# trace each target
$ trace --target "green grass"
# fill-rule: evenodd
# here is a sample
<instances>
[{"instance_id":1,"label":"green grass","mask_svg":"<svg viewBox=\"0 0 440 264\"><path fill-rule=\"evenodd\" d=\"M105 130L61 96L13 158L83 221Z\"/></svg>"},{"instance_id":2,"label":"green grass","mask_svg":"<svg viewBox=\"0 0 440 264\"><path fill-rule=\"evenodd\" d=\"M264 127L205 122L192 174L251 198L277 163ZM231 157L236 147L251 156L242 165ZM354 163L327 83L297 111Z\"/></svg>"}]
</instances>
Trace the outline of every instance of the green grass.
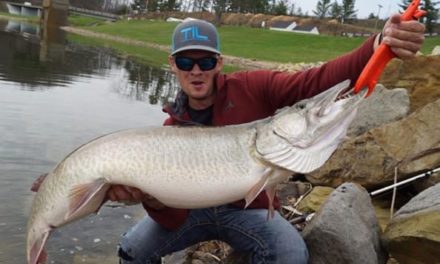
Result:
<instances>
[{"instance_id":1,"label":"green grass","mask_svg":"<svg viewBox=\"0 0 440 264\"><path fill-rule=\"evenodd\" d=\"M287 63L326 61L350 51L361 45L365 38L352 38L329 36L301 34L284 32L280 32L257 28L230 26L221 26L219 30L221 41L221 49L224 54L259 60L263 60ZM164 21L132 20L130 21L119 21L115 23L107 24L86 28L96 32L100 32L163 45L170 45L172 32L176 24L163 22ZM429 54L436 45L440 45L440 38L427 38L422 49L422 53Z\"/></svg>"},{"instance_id":2,"label":"green grass","mask_svg":"<svg viewBox=\"0 0 440 264\"><path fill-rule=\"evenodd\" d=\"M5 12L0 12L0 18L15 20L19 21L23 21L31 23L39 23L39 18L35 16L27 16L15 15Z\"/></svg>"},{"instance_id":3,"label":"green grass","mask_svg":"<svg viewBox=\"0 0 440 264\"><path fill-rule=\"evenodd\" d=\"M68 20L70 26L82 27L89 26L96 26L101 25L106 23L106 20L104 19L95 18L91 17L76 15L69 15Z\"/></svg>"}]
</instances>

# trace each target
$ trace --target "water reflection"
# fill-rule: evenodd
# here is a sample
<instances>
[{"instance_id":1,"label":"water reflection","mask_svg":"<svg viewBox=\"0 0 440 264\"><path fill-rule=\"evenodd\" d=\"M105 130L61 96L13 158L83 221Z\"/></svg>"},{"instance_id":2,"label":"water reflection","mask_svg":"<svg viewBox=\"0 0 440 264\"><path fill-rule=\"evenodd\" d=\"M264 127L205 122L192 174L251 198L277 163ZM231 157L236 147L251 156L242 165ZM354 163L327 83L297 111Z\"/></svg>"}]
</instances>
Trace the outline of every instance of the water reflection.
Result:
<instances>
[{"instance_id":1,"label":"water reflection","mask_svg":"<svg viewBox=\"0 0 440 264\"><path fill-rule=\"evenodd\" d=\"M166 115L161 110L162 104L171 100L176 92L175 78L168 71L117 57L108 50L86 47L64 41L58 42L54 53L51 41L42 39L40 30L36 30L40 35L25 34L21 31L4 31L8 22L0 20L0 64L0 238L0 263L25 263L24 250L24 237L29 208L33 196L29 188L35 177L52 169L55 164L76 147L93 138L120 129L161 124ZM105 255L114 256L119 235L135 222L144 212L140 207L118 208L105 207L98 216L93 216L58 230L51 236L48 247L49 263L90 263L91 259ZM42 56L42 51L52 55Z\"/></svg>"}]
</instances>

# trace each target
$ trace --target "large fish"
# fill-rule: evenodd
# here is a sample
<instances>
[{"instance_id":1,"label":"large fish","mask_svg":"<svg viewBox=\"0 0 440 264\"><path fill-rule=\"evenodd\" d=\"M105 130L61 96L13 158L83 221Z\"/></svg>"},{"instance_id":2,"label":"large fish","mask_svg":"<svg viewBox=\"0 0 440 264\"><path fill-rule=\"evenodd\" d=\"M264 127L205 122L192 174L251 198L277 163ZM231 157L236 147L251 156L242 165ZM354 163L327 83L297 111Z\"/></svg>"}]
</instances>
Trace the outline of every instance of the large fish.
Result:
<instances>
[{"instance_id":1,"label":"large fish","mask_svg":"<svg viewBox=\"0 0 440 264\"><path fill-rule=\"evenodd\" d=\"M345 81L328 90L309 99L303 100L290 107L283 108L272 117L246 124L220 127L162 127L127 130L100 137L80 147L71 153L49 173L40 187L34 199L28 224L27 237L27 259L30 264L44 262L45 258L44 246L52 229L73 221L99 210L104 200L106 192L111 184L121 184L135 187L153 196L165 205L176 208L201 208L225 204L245 198L248 204L264 189L272 200L275 194L274 189L276 184L287 179L293 173L308 173L322 166L345 137L347 129L356 114L357 104L363 99L363 93L355 95L344 92L349 85L350 81ZM348 95L340 96L343 92Z\"/></svg>"}]
</instances>

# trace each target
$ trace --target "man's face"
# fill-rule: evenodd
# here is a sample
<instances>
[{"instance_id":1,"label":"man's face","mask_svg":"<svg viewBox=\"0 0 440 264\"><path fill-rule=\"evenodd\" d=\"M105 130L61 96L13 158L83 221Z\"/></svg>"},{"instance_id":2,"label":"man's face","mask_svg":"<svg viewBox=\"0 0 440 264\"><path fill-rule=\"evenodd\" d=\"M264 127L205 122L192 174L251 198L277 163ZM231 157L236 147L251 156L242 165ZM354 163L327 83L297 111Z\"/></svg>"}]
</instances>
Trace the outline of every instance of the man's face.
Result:
<instances>
[{"instance_id":1,"label":"man's face","mask_svg":"<svg viewBox=\"0 0 440 264\"><path fill-rule=\"evenodd\" d=\"M207 51L197 50L189 50L178 53L175 57L171 56L169 58L169 63L173 72L175 73L182 89L189 97L190 103L191 105L191 101L204 101L208 102L214 98L214 77L222 70L223 64L222 58L218 55ZM178 68L176 63L179 57L187 62L192 60L187 59L193 59L198 60L204 58L217 58L217 65L212 69L203 71L200 66L196 64L189 70L183 70Z\"/></svg>"}]
</instances>

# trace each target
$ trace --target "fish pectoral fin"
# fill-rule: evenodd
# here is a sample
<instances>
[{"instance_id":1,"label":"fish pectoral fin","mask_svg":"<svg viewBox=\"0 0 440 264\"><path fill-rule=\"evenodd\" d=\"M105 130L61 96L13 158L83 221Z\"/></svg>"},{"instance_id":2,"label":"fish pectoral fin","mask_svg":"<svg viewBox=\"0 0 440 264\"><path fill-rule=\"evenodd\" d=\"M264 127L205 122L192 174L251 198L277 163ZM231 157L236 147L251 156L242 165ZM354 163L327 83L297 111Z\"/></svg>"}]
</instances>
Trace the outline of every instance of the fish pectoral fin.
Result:
<instances>
[{"instance_id":1,"label":"fish pectoral fin","mask_svg":"<svg viewBox=\"0 0 440 264\"><path fill-rule=\"evenodd\" d=\"M266 168L263 173L263 175L259 181L249 190L245 197L245 199L246 203L245 208L247 208L261 192L262 191L264 190L268 182L269 178L272 173L273 170L270 168ZM258 173L260 172L256 172L254 173Z\"/></svg>"},{"instance_id":2,"label":"fish pectoral fin","mask_svg":"<svg viewBox=\"0 0 440 264\"><path fill-rule=\"evenodd\" d=\"M110 186L111 185L105 181L107 180L101 178L89 183L77 185L72 187L69 194L69 209L65 217L65 220L70 221L80 218L91 213L97 212L105 201L104 201L107 191Z\"/></svg>"},{"instance_id":3,"label":"fish pectoral fin","mask_svg":"<svg viewBox=\"0 0 440 264\"><path fill-rule=\"evenodd\" d=\"M274 185L273 187L267 188L266 191L266 195L268 199L269 203L268 213L267 220L269 220L273 218L275 213L275 210L273 204L276 194L276 188Z\"/></svg>"},{"instance_id":4,"label":"fish pectoral fin","mask_svg":"<svg viewBox=\"0 0 440 264\"><path fill-rule=\"evenodd\" d=\"M47 259L47 254L44 248L45 245L50 233L50 229L49 231L45 232L42 237L35 241L32 245L29 252L29 256L28 263L30 264L34 264L45 263Z\"/></svg>"}]
</instances>

